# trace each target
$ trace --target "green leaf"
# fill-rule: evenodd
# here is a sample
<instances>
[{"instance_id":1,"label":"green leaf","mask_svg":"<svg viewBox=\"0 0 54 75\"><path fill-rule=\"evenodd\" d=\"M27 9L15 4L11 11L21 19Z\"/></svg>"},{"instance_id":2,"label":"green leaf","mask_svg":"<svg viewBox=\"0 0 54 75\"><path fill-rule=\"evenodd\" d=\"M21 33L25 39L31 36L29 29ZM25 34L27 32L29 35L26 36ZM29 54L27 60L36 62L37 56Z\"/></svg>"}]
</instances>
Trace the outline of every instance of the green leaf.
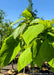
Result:
<instances>
[{"instance_id":1,"label":"green leaf","mask_svg":"<svg viewBox=\"0 0 54 75\"><path fill-rule=\"evenodd\" d=\"M24 16L23 18L21 18L17 20L13 23L9 26L11 26L23 20L25 20Z\"/></svg>"},{"instance_id":2,"label":"green leaf","mask_svg":"<svg viewBox=\"0 0 54 75\"><path fill-rule=\"evenodd\" d=\"M37 24L39 25L36 25L28 27L28 29L24 32L23 37L23 38L26 43L27 44L28 44L35 38L44 30L44 26L41 24Z\"/></svg>"},{"instance_id":3,"label":"green leaf","mask_svg":"<svg viewBox=\"0 0 54 75\"><path fill-rule=\"evenodd\" d=\"M53 25L54 23L54 17L51 22Z\"/></svg>"},{"instance_id":4,"label":"green leaf","mask_svg":"<svg viewBox=\"0 0 54 75\"><path fill-rule=\"evenodd\" d=\"M52 72L54 73L54 58L52 58L48 63L51 67Z\"/></svg>"},{"instance_id":5,"label":"green leaf","mask_svg":"<svg viewBox=\"0 0 54 75\"><path fill-rule=\"evenodd\" d=\"M48 42L48 40L45 40L41 46L38 54L36 60L37 65L40 67L41 67L44 60L48 62L49 61L54 57L54 49ZM39 62L39 60L40 60L40 61Z\"/></svg>"},{"instance_id":6,"label":"green leaf","mask_svg":"<svg viewBox=\"0 0 54 75\"><path fill-rule=\"evenodd\" d=\"M53 69L54 67L54 58L52 58L48 63Z\"/></svg>"},{"instance_id":7,"label":"green leaf","mask_svg":"<svg viewBox=\"0 0 54 75\"><path fill-rule=\"evenodd\" d=\"M2 68L10 63L16 56L21 49L20 46L20 40L18 39L14 39L12 35L7 38L5 40L2 46L0 53L1 65Z\"/></svg>"},{"instance_id":8,"label":"green leaf","mask_svg":"<svg viewBox=\"0 0 54 75\"><path fill-rule=\"evenodd\" d=\"M53 48L54 48L54 42L51 43Z\"/></svg>"},{"instance_id":9,"label":"green leaf","mask_svg":"<svg viewBox=\"0 0 54 75\"><path fill-rule=\"evenodd\" d=\"M51 28L52 26L50 20L44 20L44 24L47 28Z\"/></svg>"},{"instance_id":10,"label":"green leaf","mask_svg":"<svg viewBox=\"0 0 54 75\"><path fill-rule=\"evenodd\" d=\"M32 15L26 8L22 13L23 16L27 19L33 19Z\"/></svg>"},{"instance_id":11,"label":"green leaf","mask_svg":"<svg viewBox=\"0 0 54 75\"><path fill-rule=\"evenodd\" d=\"M42 58L46 60L47 61L49 61L53 56L54 58L54 48L49 44L48 40L45 40L41 47L39 52L41 56L44 56Z\"/></svg>"},{"instance_id":12,"label":"green leaf","mask_svg":"<svg viewBox=\"0 0 54 75\"><path fill-rule=\"evenodd\" d=\"M17 63L18 67L17 65L18 69L18 72L21 70L31 62L32 60L31 48L30 47L26 49L20 56L18 60L18 65Z\"/></svg>"},{"instance_id":13,"label":"green leaf","mask_svg":"<svg viewBox=\"0 0 54 75\"><path fill-rule=\"evenodd\" d=\"M54 73L54 68L51 67L52 72Z\"/></svg>"},{"instance_id":14,"label":"green leaf","mask_svg":"<svg viewBox=\"0 0 54 75\"><path fill-rule=\"evenodd\" d=\"M32 44L32 58L36 58L37 50L37 43L35 39Z\"/></svg>"},{"instance_id":15,"label":"green leaf","mask_svg":"<svg viewBox=\"0 0 54 75\"><path fill-rule=\"evenodd\" d=\"M52 27L53 32L54 31L54 27Z\"/></svg>"},{"instance_id":16,"label":"green leaf","mask_svg":"<svg viewBox=\"0 0 54 75\"><path fill-rule=\"evenodd\" d=\"M36 56L36 60L34 60L35 64L39 65L37 66L41 68L41 67L43 63L43 60L40 54L38 52L37 58Z\"/></svg>"},{"instance_id":17,"label":"green leaf","mask_svg":"<svg viewBox=\"0 0 54 75\"><path fill-rule=\"evenodd\" d=\"M43 24L45 27L45 29L53 27L52 26L50 20L43 20L39 19L39 24Z\"/></svg>"},{"instance_id":18,"label":"green leaf","mask_svg":"<svg viewBox=\"0 0 54 75\"><path fill-rule=\"evenodd\" d=\"M19 35L25 28L26 27L26 23L23 23L21 26L17 27L15 31L14 30L13 35L14 39L16 39Z\"/></svg>"},{"instance_id":19,"label":"green leaf","mask_svg":"<svg viewBox=\"0 0 54 75\"><path fill-rule=\"evenodd\" d=\"M54 37L54 34L50 32L48 32L48 34Z\"/></svg>"},{"instance_id":20,"label":"green leaf","mask_svg":"<svg viewBox=\"0 0 54 75\"><path fill-rule=\"evenodd\" d=\"M31 21L30 24L31 25L35 23L39 23L41 21L39 19L35 19Z\"/></svg>"},{"instance_id":21,"label":"green leaf","mask_svg":"<svg viewBox=\"0 0 54 75\"><path fill-rule=\"evenodd\" d=\"M32 59L31 66L33 69L35 62L34 60L36 60L37 48L37 43L35 39L32 43L31 52L32 50Z\"/></svg>"}]
</instances>

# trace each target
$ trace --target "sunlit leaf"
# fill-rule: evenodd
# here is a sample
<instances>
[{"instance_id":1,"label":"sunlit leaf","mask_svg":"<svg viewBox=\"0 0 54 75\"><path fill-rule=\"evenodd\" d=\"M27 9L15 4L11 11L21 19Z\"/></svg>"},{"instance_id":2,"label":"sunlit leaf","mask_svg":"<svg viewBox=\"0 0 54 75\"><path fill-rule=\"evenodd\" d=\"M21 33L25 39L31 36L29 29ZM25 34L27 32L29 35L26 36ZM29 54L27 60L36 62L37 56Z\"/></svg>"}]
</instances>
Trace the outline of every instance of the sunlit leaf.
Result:
<instances>
[{"instance_id":1,"label":"sunlit leaf","mask_svg":"<svg viewBox=\"0 0 54 75\"><path fill-rule=\"evenodd\" d=\"M54 42L52 42L52 46L54 49Z\"/></svg>"},{"instance_id":2,"label":"sunlit leaf","mask_svg":"<svg viewBox=\"0 0 54 75\"><path fill-rule=\"evenodd\" d=\"M24 16L23 18L21 18L17 20L10 25L11 26L23 20L25 20Z\"/></svg>"},{"instance_id":3,"label":"sunlit leaf","mask_svg":"<svg viewBox=\"0 0 54 75\"><path fill-rule=\"evenodd\" d=\"M21 26L17 27L13 33L13 36L15 40L19 35L25 28L26 27L26 23L23 23Z\"/></svg>"},{"instance_id":4,"label":"sunlit leaf","mask_svg":"<svg viewBox=\"0 0 54 75\"><path fill-rule=\"evenodd\" d=\"M52 72L54 73L54 58L52 58L48 63L51 67Z\"/></svg>"},{"instance_id":5,"label":"sunlit leaf","mask_svg":"<svg viewBox=\"0 0 54 75\"><path fill-rule=\"evenodd\" d=\"M48 34L54 37L54 34L50 32L48 32Z\"/></svg>"},{"instance_id":6,"label":"sunlit leaf","mask_svg":"<svg viewBox=\"0 0 54 75\"><path fill-rule=\"evenodd\" d=\"M26 8L22 13L23 16L27 19L33 19L32 15Z\"/></svg>"},{"instance_id":7,"label":"sunlit leaf","mask_svg":"<svg viewBox=\"0 0 54 75\"><path fill-rule=\"evenodd\" d=\"M48 63L53 69L54 67L54 58L52 58Z\"/></svg>"},{"instance_id":8,"label":"sunlit leaf","mask_svg":"<svg viewBox=\"0 0 54 75\"><path fill-rule=\"evenodd\" d=\"M32 41L32 40L38 36L38 34L39 34L44 30L44 26L41 24L37 24L39 25L36 25L28 27L28 29L24 32L23 37L23 38L27 45L28 44Z\"/></svg>"},{"instance_id":9,"label":"sunlit leaf","mask_svg":"<svg viewBox=\"0 0 54 75\"><path fill-rule=\"evenodd\" d=\"M54 31L54 27L52 27L53 32Z\"/></svg>"},{"instance_id":10,"label":"sunlit leaf","mask_svg":"<svg viewBox=\"0 0 54 75\"><path fill-rule=\"evenodd\" d=\"M18 66L18 71L22 70L25 66L26 66L32 61L32 57L31 48L27 48L20 56L18 60L18 64L17 68Z\"/></svg>"}]
</instances>

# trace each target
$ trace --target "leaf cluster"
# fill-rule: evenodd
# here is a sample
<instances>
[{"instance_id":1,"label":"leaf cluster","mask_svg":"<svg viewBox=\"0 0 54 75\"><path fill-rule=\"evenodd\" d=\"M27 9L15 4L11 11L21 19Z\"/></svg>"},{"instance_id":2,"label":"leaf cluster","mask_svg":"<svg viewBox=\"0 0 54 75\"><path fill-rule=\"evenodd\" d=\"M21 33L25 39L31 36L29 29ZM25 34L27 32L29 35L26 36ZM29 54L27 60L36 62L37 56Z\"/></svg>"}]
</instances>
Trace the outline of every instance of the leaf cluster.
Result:
<instances>
[{"instance_id":1,"label":"leaf cluster","mask_svg":"<svg viewBox=\"0 0 54 75\"><path fill-rule=\"evenodd\" d=\"M48 20L34 19L34 18L30 12L26 9L22 12L23 17L11 24L11 26L16 23L19 23L18 27L17 27L13 33L7 38L5 39L0 52L0 58L1 66L2 68L7 65L14 59L15 59L16 56L20 51L21 53L19 57L17 65L18 71L22 70L22 69L30 63L31 63L31 67L33 68L35 63L36 64L41 68L42 64L44 60L48 62L48 63L52 68L53 73L54 71L53 72L54 64L54 28L53 26L54 22L54 18L52 21Z\"/></svg>"}]
</instances>

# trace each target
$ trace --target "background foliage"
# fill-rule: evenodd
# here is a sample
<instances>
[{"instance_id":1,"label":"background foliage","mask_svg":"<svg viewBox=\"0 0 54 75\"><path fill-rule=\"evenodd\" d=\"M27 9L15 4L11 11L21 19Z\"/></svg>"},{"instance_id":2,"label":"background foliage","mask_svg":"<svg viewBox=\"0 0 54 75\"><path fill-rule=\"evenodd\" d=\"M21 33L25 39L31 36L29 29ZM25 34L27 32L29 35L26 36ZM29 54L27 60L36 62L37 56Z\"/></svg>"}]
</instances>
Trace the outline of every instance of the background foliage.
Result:
<instances>
[{"instance_id":1,"label":"background foliage","mask_svg":"<svg viewBox=\"0 0 54 75\"><path fill-rule=\"evenodd\" d=\"M5 38L7 38L13 31L12 27L9 27L12 22L9 20L5 20L5 12L4 11L0 9L0 49Z\"/></svg>"}]
</instances>

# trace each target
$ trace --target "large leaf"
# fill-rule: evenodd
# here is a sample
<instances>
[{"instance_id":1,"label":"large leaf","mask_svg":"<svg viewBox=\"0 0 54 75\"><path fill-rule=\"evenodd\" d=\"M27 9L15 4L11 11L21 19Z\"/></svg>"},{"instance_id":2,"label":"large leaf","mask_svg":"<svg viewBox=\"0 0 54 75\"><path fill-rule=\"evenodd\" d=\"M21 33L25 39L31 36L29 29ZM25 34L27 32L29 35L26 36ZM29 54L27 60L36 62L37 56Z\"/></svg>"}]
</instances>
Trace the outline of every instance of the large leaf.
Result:
<instances>
[{"instance_id":1,"label":"large leaf","mask_svg":"<svg viewBox=\"0 0 54 75\"><path fill-rule=\"evenodd\" d=\"M22 70L23 68L29 64L32 60L31 48L27 48L20 56L18 60L18 71Z\"/></svg>"},{"instance_id":2,"label":"large leaf","mask_svg":"<svg viewBox=\"0 0 54 75\"><path fill-rule=\"evenodd\" d=\"M41 46L38 54L36 60L37 65L40 67L41 67L44 60L48 62L49 61L53 58L54 58L54 49L48 42L48 40L45 40Z\"/></svg>"},{"instance_id":3,"label":"large leaf","mask_svg":"<svg viewBox=\"0 0 54 75\"><path fill-rule=\"evenodd\" d=\"M1 65L2 68L10 63L16 56L21 49L20 46L20 40L18 39L14 39L12 35L7 38L5 40L2 46L0 53Z\"/></svg>"},{"instance_id":4,"label":"large leaf","mask_svg":"<svg viewBox=\"0 0 54 75\"><path fill-rule=\"evenodd\" d=\"M26 8L22 13L23 16L27 19L33 19L32 15Z\"/></svg>"},{"instance_id":5,"label":"large leaf","mask_svg":"<svg viewBox=\"0 0 54 75\"><path fill-rule=\"evenodd\" d=\"M25 28L26 27L26 23L23 23L21 26L17 27L15 31L14 30L13 35L14 39L16 39L19 35Z\"/></svg>"},{"instance_id":6,"label":"large leaf","mask_svg":"<svg viewBox=\"0 0 54 75\"><path fill-rule=\"evenodd\" d=\"M39 25L36 25L28 27L28 29L24 32L23 37L23 38L27 45L28 44L32 41L32 40L38 36L38 34L39 34L44 30L44 26L41 24L37 24Z\"/></svg>"},{"instance_id":7,"label":"large leaf","mask_svg":"<svg viewBox=\"0 0 54 75\"><path fill-rule=\"evenodd\" d=\"M23 18L21 18L17 20L13 23L9 26L11 26L23 20L25 20L24 16Z\"/></svg>"}]
</instances>

